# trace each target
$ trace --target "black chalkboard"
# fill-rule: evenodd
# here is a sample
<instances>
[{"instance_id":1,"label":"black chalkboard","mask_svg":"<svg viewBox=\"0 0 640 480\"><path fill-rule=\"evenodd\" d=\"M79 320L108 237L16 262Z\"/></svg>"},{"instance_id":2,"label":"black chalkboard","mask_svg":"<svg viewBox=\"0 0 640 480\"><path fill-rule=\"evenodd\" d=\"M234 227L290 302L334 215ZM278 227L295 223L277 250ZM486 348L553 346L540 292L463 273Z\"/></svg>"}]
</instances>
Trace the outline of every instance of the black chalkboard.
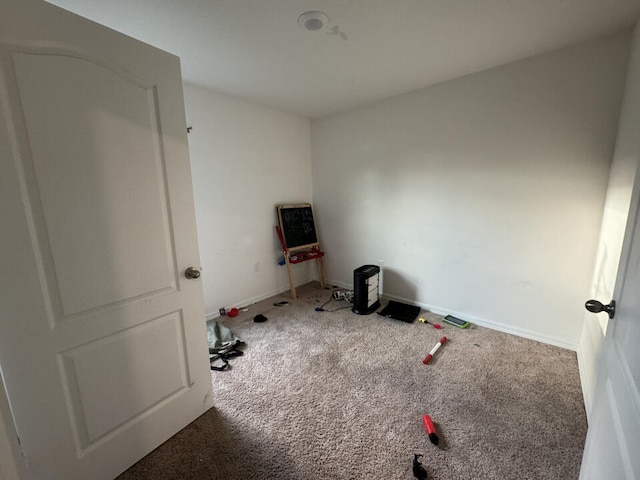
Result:
<instances>
[{"instance_id":1,"label":"black chalkboard","mask_svg":"<svg viewBox=\"0 0 640 480\"><path fill-rule=\"evenodd\" d=\"M318 243L311 204L303 204L301 205L281 205L277 207L278 215L285 243L287 248L291 248Z\"/></svg>"}]
</instances>

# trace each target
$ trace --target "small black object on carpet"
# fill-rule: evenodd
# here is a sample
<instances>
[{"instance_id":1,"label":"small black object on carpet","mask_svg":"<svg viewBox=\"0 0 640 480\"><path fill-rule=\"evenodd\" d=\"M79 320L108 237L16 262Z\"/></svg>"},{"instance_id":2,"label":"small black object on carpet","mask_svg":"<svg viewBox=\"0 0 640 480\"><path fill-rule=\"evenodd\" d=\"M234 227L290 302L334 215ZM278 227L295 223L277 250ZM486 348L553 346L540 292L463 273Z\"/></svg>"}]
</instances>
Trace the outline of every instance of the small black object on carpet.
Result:
<instances>
[{"instance_id":1,"label":"small black object on carpet","mask_svg":"<svg viewBox=\"0 0 640 480\"><path fill-rule=\"evenodd\" d=\"M394 301L389 301L386 307L377 313L380 315L409 323L413 323L421 311L420 307L406 304Z\"/></svg>"}]
</instances>

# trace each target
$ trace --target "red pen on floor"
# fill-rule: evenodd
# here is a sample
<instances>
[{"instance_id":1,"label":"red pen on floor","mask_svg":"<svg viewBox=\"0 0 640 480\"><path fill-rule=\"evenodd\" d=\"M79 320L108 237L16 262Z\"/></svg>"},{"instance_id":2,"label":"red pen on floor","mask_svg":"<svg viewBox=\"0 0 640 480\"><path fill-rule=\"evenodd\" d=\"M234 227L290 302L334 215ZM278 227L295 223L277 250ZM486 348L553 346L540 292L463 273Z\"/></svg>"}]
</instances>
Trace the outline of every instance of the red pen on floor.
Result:
<instances>
[{"instance_id":1,"label":"red pen on floor","mask_svg":"<svg viewBox=\"0 0 640 480\"><path fill-rule=\"evenodd\" d=\"M423 423L428 434L430 440L434 445L438 445L439 441L439 438L436 433L435 427L430 416L426 414L422 416L423 420Z\"/></svg>"},{"instance_id":2,"label":"red pen on floor","mask_svg":"<svg viewBox=\"0 0 640 480\"><path fill-rule=\"evenodd\" d=\"M423 360L423 364L426 364L431 360L433 356L440 347L443 344L447 341L447 337L443 336L440 340Z\"/></svg>"},{"instance_id":3,"label":"red pen on floor","mask_svg":"<svg viewBox=\"0 0 640 480\"><path fill-rule=\"evenodd\" d=\"M440 324L435 324L429 321L424 318L420 317L419 320L420 322L429 324L433 326L433 327L437 329L441 329L442 328Z\"/></svg>"}]
</instances>

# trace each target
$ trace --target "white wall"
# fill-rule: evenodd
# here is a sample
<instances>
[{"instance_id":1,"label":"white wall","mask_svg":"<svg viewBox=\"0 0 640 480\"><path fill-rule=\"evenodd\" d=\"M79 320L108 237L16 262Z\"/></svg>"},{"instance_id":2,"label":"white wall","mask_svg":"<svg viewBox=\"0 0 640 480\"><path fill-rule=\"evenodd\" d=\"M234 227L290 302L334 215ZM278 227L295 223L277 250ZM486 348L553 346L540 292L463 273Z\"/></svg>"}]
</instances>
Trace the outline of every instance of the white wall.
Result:
<instances>
[{"instance_id":1,"label":"white wall","mask_svg":"<svg viewBox=\"0 0 640 480\"><path fill-rule=\"evenodd\" d=\"M236 307L248 304L288 289L287 269L276 264L282 253L274 229L277 222L274 206L279 203L310 202L312 198L310 152L310 120L281 112L191 85L185 84L185 104L188 125L193 127L189 140L201 260L203 268L203 284L207 318L217 317L220 307ZM297 284L304 283L312 279L313 272L308 265L294 266Z\"/></svg>"},{"instance_id":2,"label":"white wall","mask_svg":"<svg viewBox=\"0 0 640 480\"><path fill-rule=\"evenodd\" d=\"M626 84L614 155L608 183L594 275L589 298L595 298L607 304L614 297L614 290L618 267L629 209L633 183L637 166L640 159L640 23L635 28L632 40ZM587 413L591 412L591 406L594 393L596 369L600 350L608 322L608 316L602 313L597 315L585 311L585 319L581 337L579 354L583 391Z\"/></svg>"},{"instance_id":3,"label":"white wall","mask_svg":"<svg viewBox=\"0 0 640 480\"><path fill-rule=\"evenodd\" d=\"M623 87L630 35L626 32L468 76L312 122L312 153L314 205L324 249L328 252L325 263L327 275L331 282L351 285L354 267L385 260L384 293L425 306L437 312L451 312L474 322L570 348L577 348L584 316L583 305L589 291Z\"/></svg>"}]
</instances>

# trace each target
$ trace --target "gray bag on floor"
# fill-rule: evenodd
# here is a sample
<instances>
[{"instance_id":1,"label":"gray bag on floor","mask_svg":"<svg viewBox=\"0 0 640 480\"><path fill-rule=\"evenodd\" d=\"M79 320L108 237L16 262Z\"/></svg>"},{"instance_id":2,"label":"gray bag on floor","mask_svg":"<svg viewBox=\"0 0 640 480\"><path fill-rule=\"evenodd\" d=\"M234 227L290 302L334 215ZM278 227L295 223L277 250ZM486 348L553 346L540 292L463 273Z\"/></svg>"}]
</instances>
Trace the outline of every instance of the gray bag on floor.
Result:
<instances>
[{"instance_id":1,"label":"gray bag on floor","mask_svg":"<svg viewBox=\"0 0 640 480\"><path fill-rule=\"evenodd\" d=\"M209 321L207 324L207 336L208 340L210 361L212 370L220 371L224 370L229 366L228 359L231 357L243 355L244 352L240 351L237 347L243 342L227 327L215 321ZM213 363L218 360L222 360L223 366L214 366Z\"/></svg>"}]
</instances>

